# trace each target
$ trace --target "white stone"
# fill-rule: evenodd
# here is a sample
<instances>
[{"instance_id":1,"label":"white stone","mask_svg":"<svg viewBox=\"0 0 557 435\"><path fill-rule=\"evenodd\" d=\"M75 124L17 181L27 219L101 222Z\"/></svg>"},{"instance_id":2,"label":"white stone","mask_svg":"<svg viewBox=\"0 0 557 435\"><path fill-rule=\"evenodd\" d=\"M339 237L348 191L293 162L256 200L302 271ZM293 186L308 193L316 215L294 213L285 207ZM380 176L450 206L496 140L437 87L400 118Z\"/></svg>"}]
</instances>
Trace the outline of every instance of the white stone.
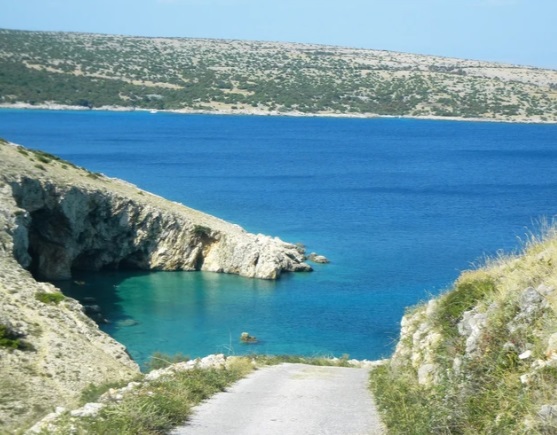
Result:
<instances>
[{"instance_id":1,"label":"white stone","mask_svg":"<svg viewBox=\"0 0 557 435\"><path fill-rule=\"evenodd\" d=\"M434 377L438 366L435 364L426 364L421 366L418 370L418 381L420 385L431 385L434 381Z\"/></svg>"},{"instance_id":2,"label":"white stone","mask_svg":"<svg viewBox=\"0 0 557 435\"><path fill-rule=\"evenodd\" d=\"M92 417L97 416L100 411L106 406L102 403L87 403L81 408L71 411L70 414L73 417Z\"/></svg>"},{"instance_id":3,"label":"white stone","mask_svg":"<svg viewBox=\"0 0 557 435\"><path fill-rule=\"evenodd\" d=\"M518 358L522 360L530 358L532 356L532 352L531 350L527 350L519 355Z\"/></svg>"}]
</instances>

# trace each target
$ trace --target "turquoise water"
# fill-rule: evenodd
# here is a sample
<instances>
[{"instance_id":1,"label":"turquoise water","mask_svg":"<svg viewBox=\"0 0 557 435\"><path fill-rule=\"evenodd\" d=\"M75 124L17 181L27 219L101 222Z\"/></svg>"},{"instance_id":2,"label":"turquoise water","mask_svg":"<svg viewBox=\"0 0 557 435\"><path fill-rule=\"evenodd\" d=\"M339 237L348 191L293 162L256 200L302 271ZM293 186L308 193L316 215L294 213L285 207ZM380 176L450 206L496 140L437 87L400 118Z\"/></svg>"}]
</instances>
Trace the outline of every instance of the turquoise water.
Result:
<instances>
[{"instance_id":1,"label":"turquoise water","mask_svg":"<svg viewBox=\"0 0 557 435\"><path fill-rule=\"evenodd\" d=\"M65 284L64 291L99 307L102 317L110 322L102 328L127 346L131 354L142 363L153 351L180 352L196 357L215 352L244 352L349 355L356 358L377 358L389 355L397 337L404 308L443 290L465 268L500 249L513 250L541 217L554 217L557 192L557 125L539 125L387 119L349 119L182 115L156 113L61 112L1 110L0 115L0 137L57 154L91 170L126 179L146 189L239 224L251 231L275 235L289 241L305 243L309 251L321 252L333 261L328 265L317 265L315 273L287 275L276 283L208 273L116 273L79 276L84 286ZM237 337L245 330L261 339L257 345L241 345Z\"/></svg>"}]
</instances>

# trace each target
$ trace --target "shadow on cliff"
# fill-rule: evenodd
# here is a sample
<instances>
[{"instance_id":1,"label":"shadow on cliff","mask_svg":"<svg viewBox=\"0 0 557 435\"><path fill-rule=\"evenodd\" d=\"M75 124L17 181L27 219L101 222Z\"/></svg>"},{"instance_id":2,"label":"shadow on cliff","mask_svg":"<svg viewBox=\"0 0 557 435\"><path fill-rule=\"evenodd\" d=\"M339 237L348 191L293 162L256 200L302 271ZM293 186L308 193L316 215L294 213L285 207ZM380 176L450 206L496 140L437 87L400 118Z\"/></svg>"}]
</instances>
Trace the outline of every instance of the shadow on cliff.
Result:
<instances>
[{"instance_id":1,"label":"shadow on cliff","mask_svg":"<svg viewBox=\"0 0 557 435\"><path fill-rule=\"evenodd\" d=\"M86 314L96 322L106 332L115 328L136 326L137 320L126 314L124 300L118 295L118 290L121 283L128 279L148 275L154 272L144 271L101 271L97 272L83 271L74 271L72 280L50 281L56 286L67 296L78 300L83 306Z\"/></svg>"}]
</instances>

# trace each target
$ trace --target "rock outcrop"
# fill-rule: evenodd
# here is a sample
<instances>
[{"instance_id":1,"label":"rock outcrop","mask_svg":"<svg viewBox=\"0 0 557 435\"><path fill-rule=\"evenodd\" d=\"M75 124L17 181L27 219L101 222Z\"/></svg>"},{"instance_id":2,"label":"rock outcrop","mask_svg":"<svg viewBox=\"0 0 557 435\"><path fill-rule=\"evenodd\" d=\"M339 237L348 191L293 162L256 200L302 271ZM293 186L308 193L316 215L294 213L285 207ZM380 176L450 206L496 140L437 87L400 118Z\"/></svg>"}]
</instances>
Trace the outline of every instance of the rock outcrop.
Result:
<instances>
[{"instance_id":1,"label":"rock outcrop","mask_svg":"<svg viewBox=\"0 0 557 435\"><path fill-rule=\"evenodd\" d=\"M250 234L240 227L145 192L127 183L91 173L50 156L4 143L0 147L0 190L4 212L12 215L13 224L9 232L13 239L13 254L20 264L42 280L70 279L72 269L92 270L128 268L151 270L199 270L239 274L246 277L277 279L284 271L308 271L312 268L304 262L304 253L299 247L268 236Z\"/></svg>"},{"instance_id":2,"label":"rock outcrop","mask_svg":"<svg viewBox=\"0 0 557 435\"><path fill-rule=\"evenodd\" d=\"M93 270L127 268L167 270L201 270L239 274L248 277L277 279L283 271L307 271L312 269L304 262L303 250L295 246L267 236L250 234L239 227L140 190L132 185L89 172L45 153L29 150L0 140L0 432L7 433L30 425L59 406L75 407L83 389L89 385L132 380L139 372L139 367L131 359L123 346L99 330L98 326L84 314L84 309L77 301L65 297L54 285L36 281L70 278L73 269Z\"/></svg>"}]
</instances>

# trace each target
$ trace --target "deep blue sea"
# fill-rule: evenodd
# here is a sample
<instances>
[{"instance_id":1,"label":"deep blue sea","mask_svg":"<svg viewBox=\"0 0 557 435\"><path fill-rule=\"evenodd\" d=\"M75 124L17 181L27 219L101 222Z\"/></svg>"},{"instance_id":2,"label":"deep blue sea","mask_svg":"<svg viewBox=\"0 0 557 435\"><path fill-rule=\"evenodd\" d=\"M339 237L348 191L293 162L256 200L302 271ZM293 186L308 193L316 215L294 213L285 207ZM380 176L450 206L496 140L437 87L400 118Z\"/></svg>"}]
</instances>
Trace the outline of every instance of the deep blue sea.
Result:
<instances>
[{"instance_id":1,"label":"deep blue sea","mask_svg":"<svg viewBox=\"0 0 557 435\"><path fill-rule=\"evenodd\" d=\"M112 273L80 276L85 286L63 285L64 291L80 299L94 297L108 323L101 328L126 345L136 361L143 362L155 351L180 352L195 357L215 352L329 355L374 359L391 354L405 308L442 291L465 269L481 263L483 256L516 249L529 230L535 230L541 218L553 219L557 209L557 125L541 125L417 120L266 117L97 112L65 112L0 110L0 136L17 143L56 154L88 169L128 180L142 188L238 224L252 232L260 232L303 244L332 260L330 265L316 265L313 274L289 274L275 282L200 272ZM257 345L241 345L238 337L243 330L261 339Z\"/></svg>"}]
</instances>

